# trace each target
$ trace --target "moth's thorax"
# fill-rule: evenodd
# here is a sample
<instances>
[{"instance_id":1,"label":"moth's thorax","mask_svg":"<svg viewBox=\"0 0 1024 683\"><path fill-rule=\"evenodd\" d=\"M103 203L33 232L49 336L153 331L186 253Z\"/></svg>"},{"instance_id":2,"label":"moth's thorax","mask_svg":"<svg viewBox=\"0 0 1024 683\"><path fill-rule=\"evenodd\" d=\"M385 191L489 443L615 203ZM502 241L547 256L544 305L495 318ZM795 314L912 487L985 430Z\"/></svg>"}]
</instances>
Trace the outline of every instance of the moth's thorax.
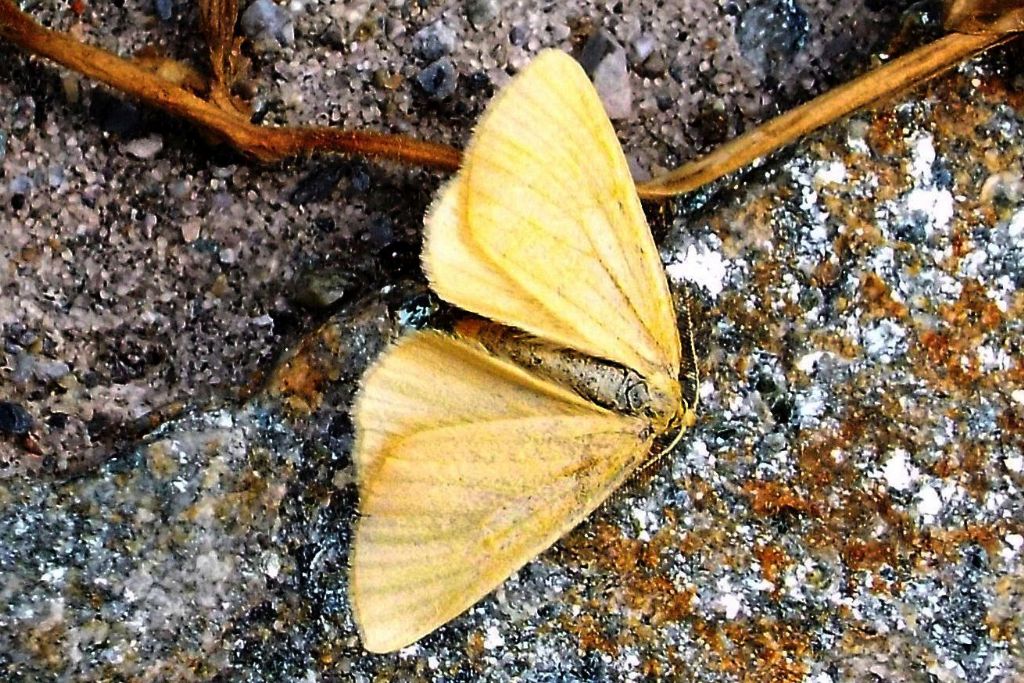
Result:
<instances>
[{"instance_id":1,"label":"moth's thorax","mask_svg":"<svg viewBox=\"0 0 1024 683\"><path fill-rule=\"evenodd\" d=\"M493 354L511 361L535 374L567 387L596 404L623 414L641 416L649 418L656 431L663 432L680 410L681 395L678 383L674 378L662 377L646 378L633 370L568 349L561 348L511 328L485 321L471 320L458 324L457 331L460 335L477 341Z\"/></svg>"}]
</instances>

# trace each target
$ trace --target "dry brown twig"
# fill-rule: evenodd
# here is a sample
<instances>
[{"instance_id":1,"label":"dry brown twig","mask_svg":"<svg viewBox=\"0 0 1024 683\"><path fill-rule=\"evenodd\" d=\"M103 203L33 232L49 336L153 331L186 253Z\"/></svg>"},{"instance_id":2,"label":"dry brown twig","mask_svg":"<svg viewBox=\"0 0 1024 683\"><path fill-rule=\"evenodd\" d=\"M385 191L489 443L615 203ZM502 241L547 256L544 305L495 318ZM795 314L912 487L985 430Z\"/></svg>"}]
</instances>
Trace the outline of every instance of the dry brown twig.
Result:
<instances>
[{"instance_id":1,"label":"dry brown twig","mask_svg":"<svg viewBox=\"0 0 1024 683\"><path fill-rule=\"evenodd\" d=\"M361 155L454 171L460 163L460 152L453 147L398 135L320 127L270 127L251 124L242 101L232 94L232 83L240 67L240 39L235 34L239 0L200 0L200 26L209 47L209 78L204 92L197 93L196 84L176 76L172 60L158 60L156 65L120 57L39 25L9 0L0 0L0 37L30 54L44 57L189 122L255 160L266 163L313 152ZM962 61L1009 40L1024 29L1024 0L948 0L946 28L952 32L763 124L698 159L637 186L644 199L661 199L685 193L744 167L816 129L857 110L935 77ZM182 73L189 76L195 73L182 66Z\"/></svg>"},{"instance_id":2,"label":"dry brown twig","mask_svg":"<svg viewBox=\"0 0 1024 683\"><path fill-rule=\"evenodd\" d=\"M243 153L261 162L270 162L313 152L331 152L393 159L411 164L448 169L458 168L459 151L448 146L397 135L319 127L272 127L255 125L231 103L226 81L230 72L231 48L212 47L210 52L213 75L210 99L204 99L181 85L145 68L140 64L78 41L67 34L44 28L17 8L12 0L0 0L0 37L31 54L47 58L87 77L101 82L151 106L188 121ZM226 17L229 11L237 12L237 5L229 0L204 0L204 31L209 39L220 40L227 32L226 25L229 21L232 39L236 17Z\"/></svg>"}]
</instances>

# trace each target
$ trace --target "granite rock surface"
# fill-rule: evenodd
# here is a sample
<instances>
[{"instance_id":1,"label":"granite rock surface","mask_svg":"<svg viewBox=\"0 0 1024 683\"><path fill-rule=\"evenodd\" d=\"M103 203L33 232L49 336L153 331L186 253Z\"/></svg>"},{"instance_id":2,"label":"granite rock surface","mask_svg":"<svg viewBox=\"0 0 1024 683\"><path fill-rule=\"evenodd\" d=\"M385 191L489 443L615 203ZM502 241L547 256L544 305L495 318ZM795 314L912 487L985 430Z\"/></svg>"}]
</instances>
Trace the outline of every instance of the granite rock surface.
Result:
<instances>
[{"instance_id":1,"label":"granite rock surface","mask_svg":"<svg viewBox=\"0 0 1024 683\"><path fill-rule=\"evenodd\" d=\"M458 314L429 294L417 264L421 216L441 178L435 174L358 160L313 159L259 168L77 77L0 45L0 354L0 680L377 680L1012 681L1024 677L1024 351L1020 344L1024 306L1024 83L1016 70L1021 48L1010 45L913 92L833 125L746 172L649 214L678 304L691 297L702 376L700 422L681 444L585 523L462 617L399 654L375 657L360 649L347 602L345 569L355 505L348 406L362 370L404 329L446 325ZM686 1L673 3L509 3L295 2L286 5L295 41L259 41L253 48L254 111L263 122L364 126L461 144L491 94L541 47L579 48L600 28L627 50L632 112L616 124L637 178L667 168L873 64L879 54L925 41L936 26L904 3ZM83 15L43 1L32 15L123 54L153 44L176 56L193 56L194 7L184 3L87 5ZM433 99L416 81L429 62L415 39L437 28L456 79L450 97ZM151 410L181 405L155 432L139 428Z\"/></svg>"}]
</instances>

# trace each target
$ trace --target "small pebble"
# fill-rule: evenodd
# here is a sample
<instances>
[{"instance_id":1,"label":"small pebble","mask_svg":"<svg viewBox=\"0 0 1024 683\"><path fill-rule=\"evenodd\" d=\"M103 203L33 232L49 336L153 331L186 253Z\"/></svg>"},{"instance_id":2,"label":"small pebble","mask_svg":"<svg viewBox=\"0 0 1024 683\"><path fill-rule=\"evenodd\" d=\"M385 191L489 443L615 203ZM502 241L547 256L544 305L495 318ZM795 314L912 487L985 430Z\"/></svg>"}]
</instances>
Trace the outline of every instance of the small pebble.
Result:
<instances>
[{"instance_id":1,"label":"small pebble","mask_svg":"<svg viewBox=\"0 0 1024 683\"><path fill-rule=\"evenodd\" d=\"M347 41L344 31L338 24L332 23L320 36L321 41L328 47L340 51L346 49Z\"/></svg>"},{"instance_id":2,"label":"small pebble","mask_svg":"<svg viewBox=\"0 0 1024 683\"><path fill-rule=\"evenodd\" d=\"M162 137L158 135L154 135L144 138L140 138L132 140L124 144L123 148L125 152L136 158L145 160L154 158L162 149L163 143Z\"/></svg>"},{"instance_id":3,"label":"small pebble","mask_svg":"<svg viewBox=\"0 0 1024 683\"><path fill-rule=\"evenodd\" d=\"M425 67L416 77L416 82L426 95L431 99L439 101L447 98L454 94L457 85L458 75L451 60L447 58L442 58Z\"/></svg>"},{"instance_id":4,"label":"small pebble","mask_svg":"<svg viewBox=\"0 0 1024 683\"><path fill-rule=\"evenodd\" d=\"M367 237L370 243L379 249L388 246L394 239L394 229L393 222L384 216L373 220L367 233Z\"/></svg>"},{"instance_id":5,"label":"small pebble","mask_svg":"<svg viewBox=\"0 0 1024 683\"><path fill-rule=\"evenodd\" d=\"M271 0L256 0L247 7L242 15L240 23L243 32L255 41L266 44L274 41L283 46L291 46L295 40L294 24L291 16L286 9L276 4Z\"/></svg>"},{"instance_id":6,"label":"small pebble","mask_svg":"<svg viewBox=\"0 0 1024 683\"><path fill-rule=\"evenodd\" d=\"M438 20L421 29L413 36L413 49L416 54L428 62L434 62L444 56L452 53L456 44L456 35L454 31L440 20Z\"/></svg>"},{"instance_id":7,"label":"small pebble","mask_svg":"<svg viewBox=\"0 0 1024 683\"><path fill-rule=\"evenodd\" d=\"M181 229L183 240L187 243L192 243L200 237L201 231L201 222L197 219L193 219L187 221L182 224Z\"/></svg>"},{"instance_id":8,"label":"small pebble","mask_svg":"<svg viewBox=\"0 0 1024 683\"><path fill-rule=\"evenodd\" d=\"M385 68L378 68L373 75L373 82L376 87L386 90L395 90L401 85L404 80L403 76L399 73L392 72Z\"/></svg>"},{"instance_id":9,"label":"small pebble","mask_svg":"<svg viewBox=\"0 0 1024 683\"><path fill-rule=\"evenodd\" d=\"M497 16L500 9L497 0L466 0L464 7L466 15L471 24L476 28L480 28L492 22Z\"/></svg>"},{"instance_id":10,"label":"small pebble","mask_svg":"<svg viewBox=\"0 0 1024 683\"><path fill-rule=\"evenodd\" d=\"M173 14L173 0L154 0L153 5L154 12L162 21L170 21Z\"/></svg>"},{"instance_id":11,"label":"small pebble","mask_svg":"<svg viewBox=\"0 0 1024 683\"><path fill-rule=\"evenodd\" d=\"M650 78L656 78L665 74L667 67L664 55L661 50L656 50L645 60L637 66L636 71L642 76Z\"/></svg>"},{"instance_id":12,"label":"small pebble","mask_svg":"<svg viewBox=\"0 0 1024 683\"><path fill-rule=\"evenodd\" d=\"M515 25L509 32L509 42L515 46L521 46L525 44L527 36L528 35L526 29L520 25Z\"/></svg>"},{"instance_id":13,"label":"small pebble","mask_svg":"<svg viewBox=\"0 0 1024 683\"><path fill-rule=\"evenodd\" d=\"M592 80L610 119L623 119L628 117L632 110L632 91L628 73L626 51L612 36L603 30L598 30L592 34L585 44L580 57L581 64Z\"/></svg>"},{"instance_id":14,"label":"small pebble","mask_svg":"<svg viewBox=\"0 0 1024 683\"><path fill-rule=\"evenodd\" d=\"M736 29L736 39L742 54L762 74L772 73L774 68L787 62L802 48L809 34L809 25L807 15L794 0L766 0L751 5L740 17Z\"/></svg>"},{"instance_id":15,"label":"small pebble","mask_svg":"<svg viewBox=\"0 0 1024 683\"><path fill-rule=\"evenodd\" d=\"M47 180L50 187L56 189L65 183L65 171L62 167L54 165L49 167L47 174Z\"/></svg>"},{"instance_id":16,"label":"small pebble","mask_svg":"<svg viewBox=\"0 0 1024 683\"><path fill-rule=\"evenodd\" d=\"M109 133L126 137L132 137L140 130L142 122L142 115L140 109L134 104L117 98L102 90L93 90L90 106L90 114L97 122L101 129Z\"/></svg>"},{"instance_id":17,"label":"small pebble","mask_svg":"<svg viewBox=\"0 0 1024 683\"><path fill-rule=\"evenodd\" d=\"M296 302L305 307L316 310L326 308L339 301L353 285L353 280L349 271L345 269L334 269L326 271L305 273L296 283L293 298Z\"/></svg>"},{"instance_id":18,"label":"small pebble","mask_svg":"<svg viewBox=\"0 0 1024 683\"><path fill-rule=\"evenodd\" d=\"M29 413L19 404L7 401L0 401L0 434L9 435L23 435L28 433L32 429L33 423L33 419Z\"/></svg>"},{"instance_id":19,"label":"small pebble","mask_svg":"<svg viewBox=\"0 0 1024 683\"><path fill-rule=\"evenodd\" d=\"M9 184L8 189L9 193L13 195L26 195L30 194L34 186L32 179L28 175L22 174L12 179Z\"/></svg>"},{"instance_id":20,"label":"small pebble","mask_svg":"<svg viewBox=\"0 0 1024 683\"><path fill-rule=\"evenodd\" d=\"M189 196L191 192L190 184L185 179L177 179L168 183L167 189L170 196L176 199L183 199Z\"/></svg>"},{"instance_id":21,"label":"small pebble","mask_svg":"<svg viewBox=\"0 0 1024 683\"><path fill-rule=\"evenodd\" d=\"M289 200L293 205L300 206L311 203L319 203L328 199L341 179L347 174L347 164L335 161L328 163L313 170L300 180L290 195Z\"/></svg>"},{"instance_id":22,"label":"small pebble","mask_svg":"<svg viewBox=\"0 0 1024 683\"><path fill-rule=\"evenodd\" d=\"M642 63L652 55L657 47L657 40L651 33L641 33L630 42L630 55L632 63L638 65Z\"/></svg>"}]
</instances>

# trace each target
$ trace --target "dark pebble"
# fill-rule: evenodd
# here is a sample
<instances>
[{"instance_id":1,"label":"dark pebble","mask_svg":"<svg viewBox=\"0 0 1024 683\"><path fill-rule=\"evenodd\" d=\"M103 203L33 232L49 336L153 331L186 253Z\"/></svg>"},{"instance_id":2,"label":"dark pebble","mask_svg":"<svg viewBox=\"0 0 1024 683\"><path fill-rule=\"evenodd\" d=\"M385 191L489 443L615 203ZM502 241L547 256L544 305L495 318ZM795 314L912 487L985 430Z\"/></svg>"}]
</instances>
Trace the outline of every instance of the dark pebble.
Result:
<instances>
[{"instance_id":1,"label":"dark pebble","mask_svg":"<svg viewBox=\"0 0 1024 683\"><path fill-rule=\"evenodd\" d=\"M319 203L329 198L340 181L346 174L347 164L343 162L331 162L313 170L300 180L290 195L289 200L293 205L300 206L310 203Z\"/></svg>"},{"instance_id":2,"label":"dark pebble","mask_svg":"<svg viewBox=\"0 0 1024 683\"><path fill-rule=\"evenodd\" d=\"M495 0L467 0L464 5L467 17L472 25L476 28L480 28L492 22L498 15L500 8L499 3Z\"/></svg>"},{"instance_id":3,"label":"dark pebble","mask_svg":"<svg viewBox=\"0 0 1024 683\"><path fill-rule=\"evenodd\" d=\"M93 417L86 422L86 428L89 435L94 438L102 436L109 432L113 423L109 416L103 413L95 413Z\"/></svg>"},{"instance_id":4,"label":"dark pebble","mask_svg":"<svg viewBox=\"0 0 1024 683\"><path fill-rule=\"evenodd\" d=\"M371 244L379 249L388 246L394 239L394 230L392 221L386 217L374 219L368 231L367 236Z\"/></svg>"},{"instance_id":5,"label":"dark pebble","mask_svg":"<svg viewBox=\"0 0 1024 683\"><path fill-rule=\"evenodd\" d=\"M491 82L489 75L483 70L472 72L467 79L467 88L472 93L486 93L490 90Z\"/></svg>"},{"instance_id":6,"label":"dark pebble","mask_svg":"<svg viewBox=\"0 0 1024 683\"><path fill-rule=\"evenodd\" d=\"M67 413L59 412L54 412L48 416L46 423L52 428L56 430L62 430L68 426L70 417Z\"/></svg>"},{"instance_id":7,"label":"dark pebble","mask_svg":"<svg viewBox=\"0 0 1024 683\"><path fill-rule=\"evenodd\" d=\"M416 82L426 95L432 99L438 101L446 99L455 93L458 77L454 66L450 59L442 58L425 67L416 77Z\"/></svg>"},{"instance_id":8,"label":"dark pebble","mask_svg":"<svg viewBox=\"0 0 1024 683\"><path fill-rule=\"evenodd\" d=\"M440 20L435 22L421 29L413 36L413 49L416 54L427 61L433 62L444 56L452 53L456 44L456 36L454 31Z\"/></svg>"},{"instance_id":9,"label":"dark pebble","mask_svg":"<svg viewBox=\"0 0 1024 683\"><path fill-rule=\"evenodd\" d=\"M322 233L330 233L336 230L337 225L335 220L332 216L322 215L315 218L313 222L313 225L316 230Z\"/></svg>"},{"instance_id":10,"label":"dark pebble","mask_svg":"<svg viewBox=\"0 0 1024 683\"><path fill-rule=\"evenodd\" d=\"M162 21L170 21L173 14L173 0L154 0L154 12Z\"/></svg>"},{"instance_id":11,"label":"dark pebble","mask_svg":"<svg viewBox=\"0 0 1024 683\"><path fill-rule=\"evenodd\" d=\"M742 55L763 74L769 73L788 62L803 46L809 33L809 25L807 15L794 0L766 0L751 5L740 16L736 29L736 38Z\"/></svg>"},{"instance_id":12,"label":"dark pebble","mask_svg":"<svg viewBox=\"0 0 1024 683\"><path fill-rule=\"evenodd\" d=\"M135 105L112 96L100 90L93 90L90 108L90 113L101 129L109 133L121 136L132 137L141 130L142 116L140 109Z\"/></svg>"},{"instance_id":13,"label":"dark pebble","mask_svg":"<svg viewBox=\"0 0 1024 683\"><path fill-rule=\"evenodd\" d=\"M364 166L358 165L352 171L350 182L350 186L353 191L357 193L364 193L370 188L371 182L370 176Z\"/></svg>"},{"instance_id":14,"label":"dark pebble","mask_svg":"<svg viewBox=\"0 0 1024 683\"><path fill-rule=\"evenodd\" d=\"M0 401L0 434L9 435L23 435L28 433L32 429L33 423L33 418L22 406L16 403L7 401Z\"/></svg>"},{"instance_id":15,"label":"dark pebble","mask_svg":"<svg viewBox=\"0 0 1024 683\"><path fill-rule=\"evenodd\" d=\"M608 55L623 49L610 34L603 30L598 30L591 34L582 49L579 59L580 63L589 76L593 77L597 68Z\"/></svg>"},{"instance_id":16,"label":"dark pebble","mask_svg":"<svg viewBox=\"0 0 1024 683\"><path fill-rule=\"evenodd\" d=\"M521 46L526 43L527 34L527 30L521 26L517 25L512 27L509 33L509 42L515 46Z\"/></svg>"},{"instance_id":17,"label":"dark pebble","mask_svg":"<svg viewBox=\"0 0 1024 683\"><path fill-rule=\"evenodd\" d=\"M927 240L927 225L930 217L925 213L921 211L913 211L909 217L909 221L901 223L897 222L894 226L893 231L895 237L900 241L919 245L924 244Z\"/></svg>"},{"instance_id":18,"label":"dark pebble","mask_svg":"<svg viewBox=\"0 0 1024 683\"><path fill-rule=\"evenodd\" d=\"M353 279L350 272L345 269L333 269L321 271L311 271L303 274L296 283L292 299L298 304L306 308L315 310L327 308L341 300L344 296L353 286Z\"/></svg>"}]
</instances>

